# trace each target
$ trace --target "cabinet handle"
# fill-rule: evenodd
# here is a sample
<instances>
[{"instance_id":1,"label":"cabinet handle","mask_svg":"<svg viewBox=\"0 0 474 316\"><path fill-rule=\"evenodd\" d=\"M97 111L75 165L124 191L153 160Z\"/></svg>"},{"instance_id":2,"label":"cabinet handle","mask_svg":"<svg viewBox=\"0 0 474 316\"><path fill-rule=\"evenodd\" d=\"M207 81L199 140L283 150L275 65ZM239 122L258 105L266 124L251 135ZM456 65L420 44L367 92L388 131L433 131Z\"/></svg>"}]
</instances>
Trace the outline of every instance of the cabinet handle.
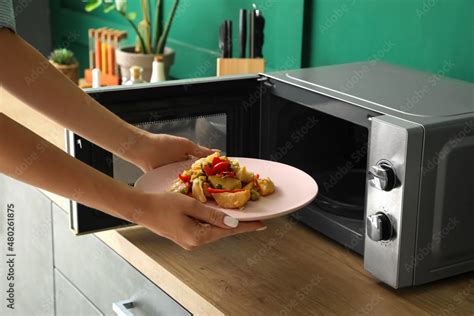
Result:
<instances>
[{"instance_id":1,"label":"cabinet handle","mask_svg":"<svg viewBox=\"0 0 474 316\"><path fill-rule=\"evenodd\" d=\"M128 300L124 300L122 301L112 303L112 306L113 310L117 315L118 316L133 316L133 313L129 310L135 307L133 301Z\"/></svg>"}]
</instances>

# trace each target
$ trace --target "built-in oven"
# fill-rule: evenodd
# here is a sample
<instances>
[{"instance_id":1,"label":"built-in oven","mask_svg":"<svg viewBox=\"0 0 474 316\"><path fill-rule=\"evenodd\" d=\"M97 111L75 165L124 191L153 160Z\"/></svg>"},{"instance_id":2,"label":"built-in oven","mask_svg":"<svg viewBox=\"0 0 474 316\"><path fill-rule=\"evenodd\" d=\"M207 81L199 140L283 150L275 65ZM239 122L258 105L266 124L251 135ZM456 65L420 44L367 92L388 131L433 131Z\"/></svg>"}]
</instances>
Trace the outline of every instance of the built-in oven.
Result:
<instances>
[{"instance_id":1,"label":"built-in oven","mask_svg":"<svg viewBox=\"0 0 474 316\"><path fill-rule=\"evenodd\" d=\"M153 133L166 133L186 137L207 147L220 149L230 156L255 157L283 162L304 170L318 182L319 194L310 205L292 215L297 220L364 256L364 267L377 278L395 288L419 284L474 269L474 247L459 242L474 237L469 225L474 224L474 199L465 187L474 187L474 112L472 84L451 80L375 62L369 62L280 72L268 74L175 81L163 83L88 90L90 94L106 107L128 122ZM131 186L142 173L139 169L71 132L67 132L68 151L75 157L101 171ZM127 225L129 223L71 201L71 228L77 235ZM455 217L457 225L441 239L435 234L441 234ZM462 169L466 177L455 174ZM459 187L457 191L450 190L451 185ZM451 210L456 200L461 204ZM421 89L429 89L419 97Z\"/></svg>"}]
</instances>

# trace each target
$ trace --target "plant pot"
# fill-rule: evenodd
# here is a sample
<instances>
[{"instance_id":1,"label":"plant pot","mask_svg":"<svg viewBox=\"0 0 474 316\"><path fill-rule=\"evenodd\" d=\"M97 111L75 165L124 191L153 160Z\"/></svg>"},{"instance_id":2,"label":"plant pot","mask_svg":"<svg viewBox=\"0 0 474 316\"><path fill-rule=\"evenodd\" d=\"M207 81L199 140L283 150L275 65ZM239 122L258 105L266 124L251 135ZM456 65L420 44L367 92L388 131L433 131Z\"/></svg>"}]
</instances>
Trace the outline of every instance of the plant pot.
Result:
<instances>
[{"instance_id":1,"label":"plant pot","mask_svg":"<svg viewBox=\"0 0 474 316\"><path fill-rule=\"evenodd\" d=\"M69 65L66 65L58 64L50 60L50 63L57 69L72 81L77 85L78 84L79 74L79 64L77 63Z\"/></svg>"},{"instance_id":2,"label":"plant pot","mask_svg":"<svg viewBox=\"0 0 474 316\"><path fill-rule=\"evenodd\" d=\"M152 63L156 54L139 54L134 52L134 47L124 47L116 50L116 61L120 68L122 78L125 77L130 79L130 74L129 69L133 66L139 66L143 68L143 72L142 76L143 80L149 82L151 78L152 70ZM174 62L175 53L173 49L166 47L164 53L163 58L165 65L165 72L167 79L169 76L169 70L171 66Z\"/></svg>"}]
</instances>

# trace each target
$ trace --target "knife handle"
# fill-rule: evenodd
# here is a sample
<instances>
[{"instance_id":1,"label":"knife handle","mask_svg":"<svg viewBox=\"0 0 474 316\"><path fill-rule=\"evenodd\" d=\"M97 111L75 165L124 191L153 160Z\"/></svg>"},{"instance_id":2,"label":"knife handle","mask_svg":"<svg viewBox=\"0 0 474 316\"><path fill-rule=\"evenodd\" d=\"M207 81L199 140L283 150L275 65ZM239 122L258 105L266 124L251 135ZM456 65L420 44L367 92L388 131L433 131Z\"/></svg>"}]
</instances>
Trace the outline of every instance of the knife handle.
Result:
<instances>
[{"instance_id":1,"label":"knife handle","mask_svg":"<svg viewBox=\"0 0 474 316\"><path fill-rule=\"evenodd\" d=\"M243 9L240 10L239 27L239 57L241 58L245 58L246 54L247 31L247 10Z\"/></svg>"},{"instance_id":2,"label":"knife handle","mask_svg":"<svg viewBox=\"0 0 474 316\"><path fill-rule=\"evenodd\" d=\"M225 58L226 52L226 23L225 21L220 25L219 34L219 47L222 59L223 58Z\"/></svg>"},{"instance_id":3,"label":"knife handle","mask_svg":"<svg viewBox=\"0 0 474 316\"><path fill-rule=\"evenodd\" d=\"M249 48L250 50L249 52L250 58L255 58L255 32L256 14L256 10L251 10L250 13L250 19L249 24L250 30L250 44Z\"/></svg>"},{"instance_id":4,"label":"knife handle","mask_svg":"<svg viewBox=\"0 0 474 316\"><path fill-rule=\"evenodd\" d=\"M233 43L232 30L232 22L231 20L227 20L227 33L226 31L227 39L227 56L225 57L229 58L232 58Z\"/></svg>"},{"instance_id":5,"label":"knife handle","mask_svg":"<svg viewBox=\"0 0 474 316\"><path fill-rule=\"evenodd\" d=\"M257 12L257 14L255 18L255 26L254 51L254 58L263 58L263 53L264 35L264 31L265 21L264 17L259 13L261 12Z\"/></svg>"}]
</instances>

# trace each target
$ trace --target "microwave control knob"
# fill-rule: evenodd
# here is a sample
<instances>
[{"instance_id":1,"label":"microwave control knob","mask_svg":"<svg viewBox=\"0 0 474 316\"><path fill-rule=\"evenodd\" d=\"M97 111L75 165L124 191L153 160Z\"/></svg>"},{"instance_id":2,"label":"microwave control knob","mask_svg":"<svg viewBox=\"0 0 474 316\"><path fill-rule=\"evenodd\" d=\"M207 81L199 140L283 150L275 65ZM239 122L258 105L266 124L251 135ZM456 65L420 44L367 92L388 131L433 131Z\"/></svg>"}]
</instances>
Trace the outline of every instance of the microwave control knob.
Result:
<instances>
[{"instance_id":1,"label":"microwave control knob","mask_svg":"<svg viewBox=\"0 0 474 316\"><path fill-rule=\"evenodd\" d=\"M391 222L388 216L382 212L378 212L378 213L368 216L366 221L366 225L367 235L374 241L380 241L387 240L391 239L393 231Z\"/></svg>"},{"instance_id":2,"label":"microwave control knob","mask_svg":"<svg viewBox=\"0 0 474 316\"><path fill-rule=\"evenodd\" d=\"M375 166L371 166L368 171L369 183L373 186L380 190L386 191L390 191L395 187L396 183L396 175L393 166L386 162L378 162Z\"/></svg>"}]
</instances>

